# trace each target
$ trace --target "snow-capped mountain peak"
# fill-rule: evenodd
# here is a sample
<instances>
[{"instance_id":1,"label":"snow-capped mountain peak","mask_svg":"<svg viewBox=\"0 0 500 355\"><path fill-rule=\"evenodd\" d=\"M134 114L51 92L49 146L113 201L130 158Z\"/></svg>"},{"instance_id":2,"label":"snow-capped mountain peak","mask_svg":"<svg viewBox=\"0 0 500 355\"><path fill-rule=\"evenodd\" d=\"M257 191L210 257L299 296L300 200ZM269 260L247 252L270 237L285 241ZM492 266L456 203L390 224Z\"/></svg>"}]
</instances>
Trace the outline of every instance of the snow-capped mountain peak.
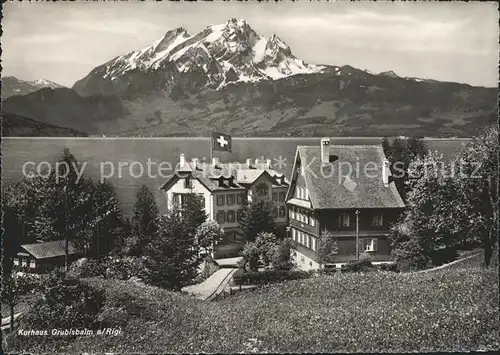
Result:
<instances>
[{"instance_id":1,"label":"snow-capped mountain peak","mask_svg":"<svg viewBox=\"0 0 500 355\"><path fill-rule=\"evenodd\" d=\"M23 80L17 78L12 76L2 77L2 98L6 98L10 96L21 95L25 95L39 90L44 88L48 88L52 89L61 88L62 86L49 80L45 79L39 79L31 81Z\"/></svg>"},{"instance_id":2,"label":"snow-capped mountain peak","mask_svg":"<svg viewBox=\"0 0 500 355\"><path fill-rule=\"evenodd\" d=\"M394 71L390 70L391 71L380 72L379 75L395 78L398 78L399 77Z\"/></svg>"},{"instance_id":3,"label":"snow-capped mountain peak","mask_svg":"<svg viewBox=\"0 0 500 355\"><path fill-rule=\"evenodd\" d=\"M305 63L294 56L291 51L289 46L276 35L268 37L260 35L251 28L245 20L232 18L225 23L208 26L196 35L190 35L185 28L181 27L169 31L162 37L149 46L118 57L105 64L102 79L114 82L128 81L127 77L137 72L150 73L155 73L167 70L172 76L177 74L170 71L176 68L178 74L191 72L206 76L206 86L219 89L230 82L241 81L247 81L274 80L298 74L320 72L324 67Z\"/></svg>"}]
</instances>

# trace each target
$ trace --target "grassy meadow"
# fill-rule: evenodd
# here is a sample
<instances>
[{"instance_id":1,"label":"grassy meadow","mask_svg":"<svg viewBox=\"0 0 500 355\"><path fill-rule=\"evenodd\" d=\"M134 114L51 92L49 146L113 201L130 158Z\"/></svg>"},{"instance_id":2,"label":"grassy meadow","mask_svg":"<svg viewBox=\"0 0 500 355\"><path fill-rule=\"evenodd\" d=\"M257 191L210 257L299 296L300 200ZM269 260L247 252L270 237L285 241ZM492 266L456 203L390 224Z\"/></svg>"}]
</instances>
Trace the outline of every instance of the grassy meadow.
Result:
<instances>
[{"instance_id":1,"label":"grassy meadow","mask_svg":"<svg viewBox=\"0 0 500 355\"><path fill-rule=\"evenodd\" d=\"M131 282L92 278L87 281L107 292L107 299L103 314L108 323L123 330L118 336L88 336L55 340L42 336L31 343L21 342L18 351L29 351L33 353L75 352L150 353L231 353L254 352L260 353L347 352L417 352L491 350L500 347L498 271L496 267L485 269L478 266L480 259L474 259L462 265L426 273L401 273L379 272L364 274L341 274L316 276L306 280L292 281L266 286L249 293L241 293L217 302L202 302L185 295Z\"/></svg>"}]
</instances>

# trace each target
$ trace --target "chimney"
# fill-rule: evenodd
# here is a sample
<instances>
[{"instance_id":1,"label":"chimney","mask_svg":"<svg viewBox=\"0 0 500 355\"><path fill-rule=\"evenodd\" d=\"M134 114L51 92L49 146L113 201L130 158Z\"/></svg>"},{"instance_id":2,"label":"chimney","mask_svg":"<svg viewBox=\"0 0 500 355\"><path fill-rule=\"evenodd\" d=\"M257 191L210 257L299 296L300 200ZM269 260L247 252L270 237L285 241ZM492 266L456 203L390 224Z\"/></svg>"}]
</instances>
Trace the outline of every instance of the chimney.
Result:
<instances>
[{"instance_id":1,"label":"chimney","mask_svg":"<svg viewBox=\"0 0 500 355\"><path fill-rule=\"evenodd\" d=\"M251 168L252 164L252 159L248 158L250 159L246 159L246 166L249 170Z\"/></svg>"},{"instance_id":2,"label":"chimney","mask_svg":"<svg viewBox=\"0 0 500 355\"><path fill-rule=\"evenodd\" d=\"M180 159L179 164L181 168L185 165L186 161L185 160L185 156L182 152L180 155Z\"/></svg>"},{"instance_id":3,"label":"chimney","mask_svg":"<svg viewBox=\"0 0 500 355\"><path fill-rule=\"evenodd\" d=\"M213 157L212 160L212 165L214 168L218 166L219 166L219 159L215 157Z\"/></svg>"},{"instance_id":4,"label":"chimney","mask_svg":"<svg viewBox=\"0 0 500 355\"><path fill-rule=\"evenodd\" d=\"M255 166L258 167L259 161L257 157L255 160Z\"/></svg>"},{"instance_id":5,"label":"chimney","mask_svg":"<svg viewBox=\"0 0 500 355\"><path fill-rule=\"evenodd\" d=\"M270 169L271 167L271 159L266 159L266 169Z\"/></svg>"},{"instance_id":6,"label":"chimney","mask_svg":"<svg viewBox=\"0 0 500 355\"><path fill-rule=\"evenodd\" d=\"M385 187L386 185L386 188L389 184L390 168L390 162L386 159L384 159L382 163L382 179Z\"/></svg>"},{"instance_id":7,"label":"chimney","mask_svg":"<svg viewBox=\"0 0 500 355\"><path fill-rule=\"evenodd\" d=\"M329 163L330 149L330 138L326 137L325 138L321 138L321 161L324 165L324 163Z\"/></svg>"}]
</instances>

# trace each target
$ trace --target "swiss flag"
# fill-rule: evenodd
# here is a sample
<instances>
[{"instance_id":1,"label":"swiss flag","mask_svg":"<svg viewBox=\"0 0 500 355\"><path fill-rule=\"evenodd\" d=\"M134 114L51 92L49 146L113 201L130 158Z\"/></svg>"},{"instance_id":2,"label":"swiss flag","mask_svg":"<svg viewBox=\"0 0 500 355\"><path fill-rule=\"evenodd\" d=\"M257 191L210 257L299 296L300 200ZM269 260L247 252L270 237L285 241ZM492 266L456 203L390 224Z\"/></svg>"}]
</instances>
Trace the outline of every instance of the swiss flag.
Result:
<instances>
[{"instance_id":1,"label":"swiss flag","mask_svg":"<svg viewBox=\"0 0 500 355\"><path fill-rule=\"evenodd\" d=\"M213 150L226 151L231 152L231 136L223 133L216 132L212 132L212 146Z\"/></svg>"}]
</instances>

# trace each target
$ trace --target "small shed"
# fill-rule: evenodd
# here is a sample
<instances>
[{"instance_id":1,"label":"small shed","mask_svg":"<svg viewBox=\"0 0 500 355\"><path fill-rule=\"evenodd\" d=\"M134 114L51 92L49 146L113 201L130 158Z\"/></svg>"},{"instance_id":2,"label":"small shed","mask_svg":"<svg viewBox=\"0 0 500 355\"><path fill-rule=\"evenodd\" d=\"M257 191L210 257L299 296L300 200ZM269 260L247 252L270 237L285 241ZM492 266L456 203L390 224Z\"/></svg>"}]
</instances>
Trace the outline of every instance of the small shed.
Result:
<instances>
[{"instance_id":1,"label":"small shed","mask_svg":"<svg viewBox=\"0 0 500 355\"><path fill-rule=\"evenodd\" d=\"M29 271L40 271L57 266L64 266L65 262L65 240L57 240L59 241L41 242L21 245L21 250L14 259L14 266ZM72 262L84 254L76 245L73 241L68 241L68 262Z\"/></svg>"}]
</instances>

